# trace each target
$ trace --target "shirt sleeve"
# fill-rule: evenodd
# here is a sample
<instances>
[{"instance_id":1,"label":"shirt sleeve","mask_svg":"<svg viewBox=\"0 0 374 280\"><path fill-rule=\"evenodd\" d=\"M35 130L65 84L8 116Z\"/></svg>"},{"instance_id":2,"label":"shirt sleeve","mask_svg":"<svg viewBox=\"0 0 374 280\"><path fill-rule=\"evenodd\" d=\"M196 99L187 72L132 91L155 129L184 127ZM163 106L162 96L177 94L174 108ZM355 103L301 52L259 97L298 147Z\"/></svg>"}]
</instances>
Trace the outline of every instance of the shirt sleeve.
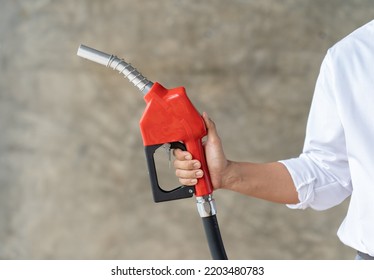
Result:
<instances>
[{"instance_id":1,"label":"shirt sleeve","mask_svg":"<svg viewBox=\"0 0 374 280\"><path fill-rule=\"evenodd\" d=\"M287 205L288 207L303 209L310 207L317 210L322 210L330 208L340 203L350 195L352 191L348 160L347 156L344 130L340 120L337 103L341 97L337 93L334 86L336 82L329 52L328 52L322 64L316 85L308 121L305 141L302 154L297 158L280 161L286 166L293 180L299 196L299 203L294 205Z\"/></svg>"}]
</instances>

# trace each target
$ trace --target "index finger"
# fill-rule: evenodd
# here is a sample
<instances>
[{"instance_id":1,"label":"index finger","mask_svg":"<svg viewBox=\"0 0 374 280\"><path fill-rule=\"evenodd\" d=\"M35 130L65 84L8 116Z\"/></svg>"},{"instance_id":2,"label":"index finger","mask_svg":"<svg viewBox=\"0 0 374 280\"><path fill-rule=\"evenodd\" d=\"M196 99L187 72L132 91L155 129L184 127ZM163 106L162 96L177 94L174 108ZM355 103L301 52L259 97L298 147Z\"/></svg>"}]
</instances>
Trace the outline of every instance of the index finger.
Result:
<instances>
[{"instance_id":1,"label":"index finger","mask_svg":"<svg viewBox=\"0 0 374 280\"><path fill-rule=\"evenodd\" d=\"M192 160L192 154L187 151L183 151L180 149L174 149L173 153L174 153L175 158L178 160Z\"/></svg>"}]
</instances>

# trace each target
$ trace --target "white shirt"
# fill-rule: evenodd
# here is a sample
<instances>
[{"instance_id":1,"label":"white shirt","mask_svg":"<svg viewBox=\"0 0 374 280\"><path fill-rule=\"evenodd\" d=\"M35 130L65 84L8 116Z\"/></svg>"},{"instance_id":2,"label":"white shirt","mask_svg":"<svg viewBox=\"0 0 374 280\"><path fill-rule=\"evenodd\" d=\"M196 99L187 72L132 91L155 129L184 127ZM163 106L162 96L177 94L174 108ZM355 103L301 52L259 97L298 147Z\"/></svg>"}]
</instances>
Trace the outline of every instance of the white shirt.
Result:
<instances>
[{"instance_id":1,"label":"white shirt","mask_svg":"<svg viewBox=\"0 0 374 280\"><path fill-rule=\"evenodd\" d=\"M297 189L300 203L288 207L303 209L309 207L319 210L323 210L335 206L351 195L350 205L346 216L338 231L338 235L342 242L355 249L374 256L374 20L355 31L329 49L321 66L320 73L317 81L308 122L306 137L302 154L298 158L280 161L286 166L290 173Z\"/></svg>"}]
</instances>

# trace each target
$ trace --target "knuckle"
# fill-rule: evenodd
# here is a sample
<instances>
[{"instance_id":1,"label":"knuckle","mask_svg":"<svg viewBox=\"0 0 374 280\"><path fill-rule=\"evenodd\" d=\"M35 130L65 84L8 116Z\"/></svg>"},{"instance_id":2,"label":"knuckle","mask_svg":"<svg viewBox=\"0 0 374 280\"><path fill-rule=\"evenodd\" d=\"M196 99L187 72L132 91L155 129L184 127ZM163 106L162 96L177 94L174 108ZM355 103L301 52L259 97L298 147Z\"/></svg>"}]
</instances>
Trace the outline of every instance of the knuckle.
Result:
<instances>
[{"instance_id":1,"label":"knuckle","mask_svg":"<svg viewBox=\"0 0 374 280\"><path fill-rule=\"evenodd\" d=\"M190 167L191 171L193 169L197 169L201 167L201 163L199 161L195 160L196 161L191 161L190 163Z\"/></svg>"},{"instance_id":2,"label":"knuckle","mask_svg":"<svg viewBox=\"0 0 374 280\"><path fill-rule=\"evenodd\" d=\"M178 169L177 171L176 169L176 176L181 179L190 180L196 179L197 177L196 173L195 171L185 170Z\"/></svg>"}]
</instances>

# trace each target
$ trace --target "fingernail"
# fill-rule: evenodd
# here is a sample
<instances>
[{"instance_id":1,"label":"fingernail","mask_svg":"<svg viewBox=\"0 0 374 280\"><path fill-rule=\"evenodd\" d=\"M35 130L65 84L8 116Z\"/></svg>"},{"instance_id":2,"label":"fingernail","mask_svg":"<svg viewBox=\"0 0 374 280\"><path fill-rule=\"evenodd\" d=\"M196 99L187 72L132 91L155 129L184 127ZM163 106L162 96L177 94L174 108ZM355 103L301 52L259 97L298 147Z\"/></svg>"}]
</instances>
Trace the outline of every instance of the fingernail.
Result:
<instances>
[{"instance_id":1,"label":"fingernail","mask_svg":"<svg viewBox=\"0 0 374 280\"><path fill-rule=\"evenodd\" d=\"M185 158L187 160L191 160L192 158L192 156L190 155L186 155Z\"/></svg>"},{"instance_id":2,"label":"fingernail","mask_svg":"<svg viewBox=\"0 0 374 280\"><path fill-rule=\"evenodd\" d=\"M197 184L197 179L191 179L191 184L195 184L193 185Z\"/></svg>"},{"instance_id":3,"label":"fingernail","mask_svg":"<svg viewBox=\"0 0 374 280\"><path fill-rule=\"evenodd\" d=\"M199 168L200 167L200 163L199 162L195 162L193 165L194 168Z\"/></svg>"},{"instance_id":4,"label":"fingernail","mask_svg":"<svg viewBox=\"0 0 374 280\"><path fill-rule=\"evenodd\" d=\"M195 173L197 177L202 177L203 173L203 172L199 170L200 171L198 171Z\"/></svg>"}]
</instances>

